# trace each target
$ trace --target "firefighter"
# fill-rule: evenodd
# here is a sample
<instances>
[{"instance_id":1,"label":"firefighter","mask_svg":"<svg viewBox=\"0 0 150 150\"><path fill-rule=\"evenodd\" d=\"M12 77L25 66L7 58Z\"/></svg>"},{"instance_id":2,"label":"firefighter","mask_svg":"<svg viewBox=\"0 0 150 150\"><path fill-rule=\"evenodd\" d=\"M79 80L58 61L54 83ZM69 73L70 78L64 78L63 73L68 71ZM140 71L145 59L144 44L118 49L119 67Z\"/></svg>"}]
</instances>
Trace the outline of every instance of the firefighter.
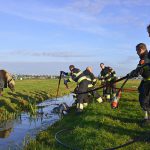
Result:
<instances>
[{"instance_id":1,"label":"firefighter","mask_svg":"<svg viewBox=\"0 0 150 150\"><path fill-rule=\"evenodd\" d=\"M89 68L88 66L84 72L83 72L85 76L86 76L88 81L89 81L88 87L88 91L93 90L95 85L96 85L97 80L93 73L93 68L89 66ZM92 97L96 98L96 100L98 103L102 103L102 99L98 92L97 91L93 91L89 93L93 96Z\"/></svg>"},{"instance_id":2,"label":"firefighter","mask_svg":"<svg viewBox=\"0 0 150 150\"><path fill-rule=\"evenodd\" d=\"M99 74L98 77L99 80L101 80L101 86L106 85L105 80L103 79L101 79L101 74ZM104 86L102 90L104 91L102 91L103 95L103 101L106 97L106 87Z\"/></svg>"},{"instance_id":3,"label":"firefighter","mask_svg":"<svg viewBox=\"0 0 150 150\"><path fill-rule=\"evenodd\" d=\"M105 91L105 96L107 101L111 101L116 99L116 91L115 87L116 88L115 84L111 84L116 80L116 72L110 67L105 67L104 63L100 63L101 73L100 71L99 79L101 80L102 84L105 84L106 85L105 89L104 93Z\"/></svg>"},{"instance_id":4,"label":"firefighter","mask_svg":"<svg viewBox=\"0 0 150 150\"><path fill-rule=\"evenodd\" d=\"M147 27L147 31L150 38L150 23Z\"/></svg>"},{"instance_id":5,"label":"firefighter","mask_svg":"<svg viewBox=\"0 0 150 150\"><path fill-rule=\"evenodd\" d=\"M67 73L63 71L60 72L65 75L69 75L70 77L69 79L65 80L64 79L64 84L68 84L66 83L71 82L73 81L77 82L77 87L75 89L75 93L78 93L87 92L88 88L88 81L86 77L80 69L76 68L75 67L74 65L70 65L69 67L70 71L70 73ZM88 94L86 93L84 94L78 94L76 95L77 101L77 112L79 113L83 111L83 108L87 106L87 104Z\"/></svg>"},{"instance_id":6,"label":"firefighter","mask_svg":"<svg viewBox=\"0 0 150 150\"><path fill-rule=\"evenodd\" d=\"M150 125L150 52L148 52L146 45L143 43L139 43L136 47L137 54L139 55L140 60L138 65L136 69L132 71L128 75L130 78L139 76L140 74L143 78L140 84L138 89L139 93L139 101L142 108L145 114L144 117L144 123L149 123Z\"/></svg>"}]
</instances>

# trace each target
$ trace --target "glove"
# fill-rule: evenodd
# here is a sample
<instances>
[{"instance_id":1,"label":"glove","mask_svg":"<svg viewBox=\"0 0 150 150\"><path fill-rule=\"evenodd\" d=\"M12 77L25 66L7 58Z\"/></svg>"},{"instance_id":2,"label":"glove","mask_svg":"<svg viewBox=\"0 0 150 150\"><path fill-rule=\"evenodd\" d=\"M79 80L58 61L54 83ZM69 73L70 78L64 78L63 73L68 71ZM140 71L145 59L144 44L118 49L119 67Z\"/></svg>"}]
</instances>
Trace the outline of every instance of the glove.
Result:
<instances>
[{"instance_id":1,"label":"glove","mask_svg":"<svg viewBox=\"0 0 150 150\"><path fill-rule=\"evenodd\" d=\"M65 75L66 73L67 72L61 71L60 70L60 74Z\"/></svg>"},{"instance_id":2,"label":"glove","mask_svg":"<svg viewBox=\"0 0 150 150\"><path fill-rule=\"evenodd\" d=\"M64 84L67 85L68 81L64 79Z\"/></svg>"},{"instance_id":3,"label":"glove","mask_svg":"<svg viewBox=\"0 0 150 150\"><path fill-rule=\"evenodd\" d=\"M132 71L128 74L127 75L128 78L131 78L139 76L138 75L137 70L134 70Z\"/></svg>"},{"instance_id":4,"label":"glove","mask_svg":"<svg viewBox=\"0 0 150 150\"><path fill-rule=\"evenodd\" d=\"M68 83L67 85L68 82L69 81L64 79L64 83L66 87L67 89L68 87Z\"/></svg>"}]
</instances>

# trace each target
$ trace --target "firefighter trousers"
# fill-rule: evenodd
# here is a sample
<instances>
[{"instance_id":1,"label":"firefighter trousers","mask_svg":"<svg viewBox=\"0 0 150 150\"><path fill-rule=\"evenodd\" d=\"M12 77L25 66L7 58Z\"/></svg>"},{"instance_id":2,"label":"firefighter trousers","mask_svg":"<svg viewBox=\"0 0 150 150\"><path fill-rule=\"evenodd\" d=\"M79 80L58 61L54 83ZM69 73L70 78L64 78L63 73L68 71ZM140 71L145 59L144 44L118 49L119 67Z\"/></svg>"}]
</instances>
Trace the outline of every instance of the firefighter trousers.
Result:
<instances>
[{"instance_id":1,"label":"firefighter trousers","mask_svg":"<svg viewBox=\"0 0 150 150\"><path fill-rule=\"evenodd\" d=\"M77 109L83 110L84 104L84 103L88 103L87 99L88 101L88 93L84 93L86 94L77 94ZM88 88L88 81L86 80L84 80L80 82L76 91L78 93L87 92Z\"/></svg>"},{"instance_id":2,"label":"firefighter trousers","mask_svg":"<svg viewBox=\"0 0 150 150\"><path fill-rule=\"evenodd\" d=\"M139 93L139 101L141 106L144 111L146 111L150 112L150 80L146 81L141 81L139 88L138 87Z\"/></svg>"}]
</instances>

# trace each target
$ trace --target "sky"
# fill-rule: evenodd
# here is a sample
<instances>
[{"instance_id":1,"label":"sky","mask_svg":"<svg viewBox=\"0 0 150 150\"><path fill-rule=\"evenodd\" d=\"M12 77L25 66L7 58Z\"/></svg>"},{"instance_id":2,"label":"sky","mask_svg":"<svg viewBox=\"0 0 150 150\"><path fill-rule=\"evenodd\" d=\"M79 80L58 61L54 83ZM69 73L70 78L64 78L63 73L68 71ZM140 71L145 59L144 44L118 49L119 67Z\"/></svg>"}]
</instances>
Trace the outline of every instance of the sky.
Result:
<instances>
[{"instance_id":1,"label":"sky","mask_svg":"<svg viewBox=\"0 0 150 150\"><path fill-rule=\"evenodd\" d=\"M134 48L137 44L142 42L146 44L149 50L150 48L150 41L146 29L147 25L150 24L150 18L148 14L150 14L150 1L144 0L23 0L0 0L0 65L1 69L5 69L13 73L22 74L59 74L60 70L68 71L68 64L74 64L83 71L88 66L92 66L94 70L95 75L98 75L100 71L99 65L102 61L107 66L112 66L118 75L125 75L136 67L139 59Z\"/></svg>"}]
</instances>

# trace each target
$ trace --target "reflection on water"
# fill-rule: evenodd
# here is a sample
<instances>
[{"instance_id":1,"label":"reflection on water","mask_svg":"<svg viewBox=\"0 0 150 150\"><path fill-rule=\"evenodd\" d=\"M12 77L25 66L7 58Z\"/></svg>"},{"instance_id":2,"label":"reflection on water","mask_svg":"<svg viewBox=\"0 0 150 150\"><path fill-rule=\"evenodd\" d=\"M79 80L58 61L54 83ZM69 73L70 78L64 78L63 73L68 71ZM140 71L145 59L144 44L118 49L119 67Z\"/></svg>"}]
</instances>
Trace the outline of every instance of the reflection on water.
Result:
<instances>
[{"instance_id":1,"label":"reflection on water","mask_svg":"<svg viewBox=\"0 0 150 150\"><path fill-rule=\"evenodd\" d=\"M57 101L49 99L44 102L37 105L39 108L36 117L30 116L30 114L24 112L19 116L16 119L12 120L5 121L0 123L0 150L3 149L7 150L8 149L10 150L21 149L23 141L27 135L31 137L35 137L38 132L43 130L47 128L47 127L51 125L55 122L61 118L56 114L55 115L52 111L54 107L58 106L58 104L65 102L70 106L73 102L72 94L68 96L65 96L60 98L59 97Z\"/></svg>"},{"instance_id":2,"label":"reflection on water","mask_svg":"<svg viewBox=\"0 0 150 150\"><path fill-rule=\"evenodd\" d=\"M12 130L12 128L11 128L4 130L0 131L0 138L7 138L10 134Z\"/></svg>"}]
</instances>

